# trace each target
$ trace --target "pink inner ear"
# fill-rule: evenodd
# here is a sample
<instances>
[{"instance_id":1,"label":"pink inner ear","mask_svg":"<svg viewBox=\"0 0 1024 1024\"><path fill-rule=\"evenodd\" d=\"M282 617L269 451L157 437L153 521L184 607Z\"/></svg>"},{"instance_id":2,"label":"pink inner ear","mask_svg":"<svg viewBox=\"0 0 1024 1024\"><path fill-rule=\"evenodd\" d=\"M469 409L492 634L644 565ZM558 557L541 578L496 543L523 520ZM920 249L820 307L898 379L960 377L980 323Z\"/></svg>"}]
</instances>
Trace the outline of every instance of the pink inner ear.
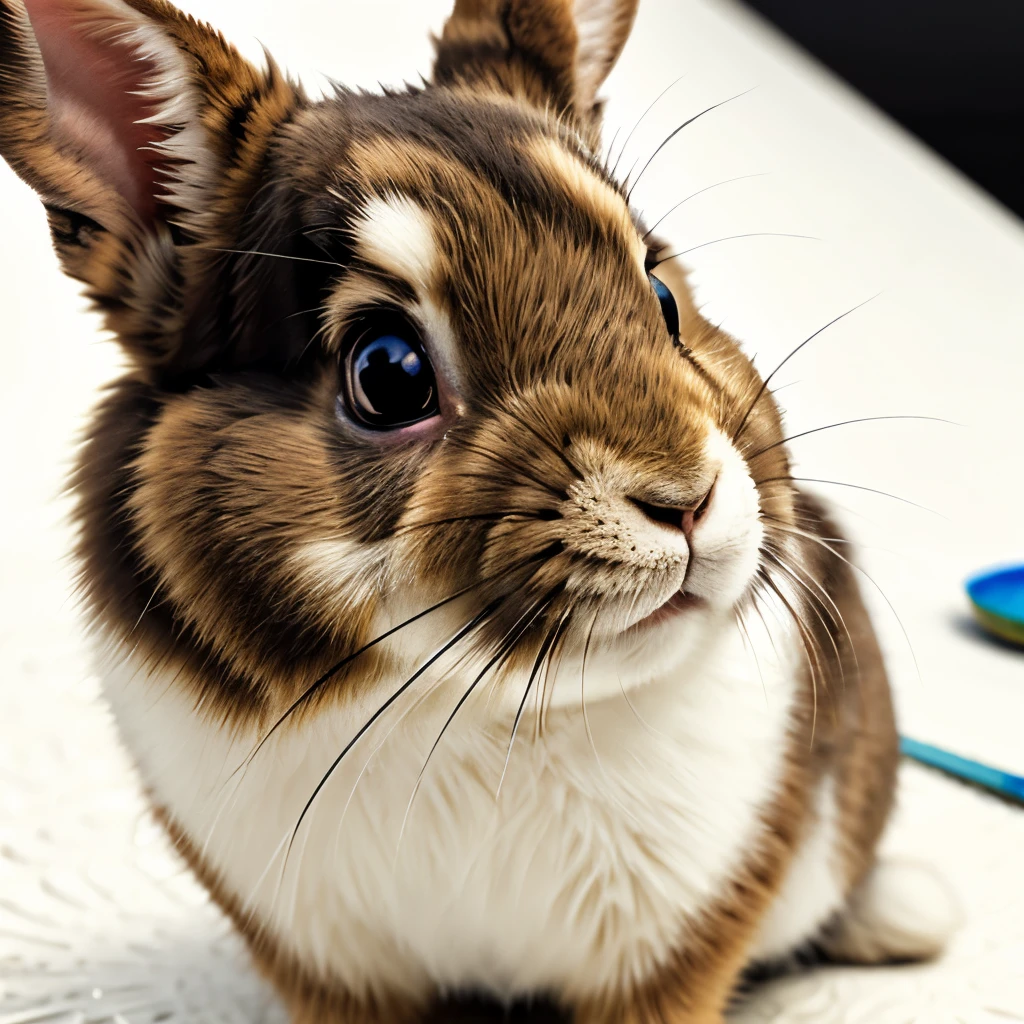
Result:
<instances>
[{"instance_id":1,"label":"pink inner ear","mask_svg":"<svg viewBox=\"0 0 1024 1024\"><path fill-rule=\"evenodd\" d=\"M43 60L48 81L48 103L55 142L74 151L96 175L117 190L147 224L156 219L157 196L166 191L159 182L158 166L167 161L149 147L167 137L167 132L155 126L136 123L154 114L159 106L151 97L136 95L156 76L154 61L143 58L124 38L136 24L99 0L24 0Z\"/></svg>"}]
</instances>

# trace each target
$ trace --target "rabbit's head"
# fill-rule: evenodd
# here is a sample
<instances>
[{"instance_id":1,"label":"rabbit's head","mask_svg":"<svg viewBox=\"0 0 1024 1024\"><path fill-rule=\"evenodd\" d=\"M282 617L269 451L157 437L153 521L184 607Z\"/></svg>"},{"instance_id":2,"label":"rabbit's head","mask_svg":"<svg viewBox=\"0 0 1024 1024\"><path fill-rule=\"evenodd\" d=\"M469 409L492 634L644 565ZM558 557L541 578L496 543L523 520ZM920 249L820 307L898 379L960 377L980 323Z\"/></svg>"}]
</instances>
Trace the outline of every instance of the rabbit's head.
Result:
<instances>
[{"instance_id":1,"label":"rabbit's head","mask_svg":"<svg viewBox=\"0 0 1024 1024\"><path fill-rule=\"evenodd\" d=\"M64 268L82 281L133 364L100 408L78 470L84 584L95 618L116 639L179 669L175 677L226 716L259 715L289 702L319 677L333 694L386 686L436 656L480 659L496 686L513 666L534 675L550 660L576 665L591 652L594 696L698 657L705 637L757 586L760 559L794 515L778 412L759 375L731 339L696 315L681 271L648 236L599 154L599 86L621 51L635 14L635 0L459 0L440 37L430 83L377 95L343 90L314 102L273 65L257 70L209 29L154 0L0 0L0 152L43 197Z\"/></svg>"}]
</instances>

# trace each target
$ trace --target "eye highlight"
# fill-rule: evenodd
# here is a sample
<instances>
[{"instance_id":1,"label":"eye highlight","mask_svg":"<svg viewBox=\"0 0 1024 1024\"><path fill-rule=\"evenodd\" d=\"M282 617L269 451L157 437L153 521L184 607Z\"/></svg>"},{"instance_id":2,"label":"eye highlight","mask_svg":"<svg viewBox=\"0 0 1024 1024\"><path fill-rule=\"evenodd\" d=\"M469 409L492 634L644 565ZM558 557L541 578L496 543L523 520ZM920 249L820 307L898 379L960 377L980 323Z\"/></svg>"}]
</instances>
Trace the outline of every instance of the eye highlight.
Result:
<instances>
[{"instance_id":1,"label":"eye highlight","mask_svg":"<svg viewBox=\"0 0 1024 1024\"><path fill-rule=\"evenodd\" d=\"M652 274L648 274L652 287L659 300L667 328L674 341L678 342L680 329L678 308L671 292L665 284Z\"/></svg>"},{"instance_id":2,"label":"eye highlight","mask_svg":"<svg viewBox=\"0 0 1024 1024\"><path fill-rule=\"evenodd\" d=\"M433 368L418 333L409 323L399 316L377 316L363 321L351 334L353 339L348 346L344 366L342 399L351 418L362 425L379 430L390 430L420 422L439 414L438 388Z\"/></svg>"}]
</instances>

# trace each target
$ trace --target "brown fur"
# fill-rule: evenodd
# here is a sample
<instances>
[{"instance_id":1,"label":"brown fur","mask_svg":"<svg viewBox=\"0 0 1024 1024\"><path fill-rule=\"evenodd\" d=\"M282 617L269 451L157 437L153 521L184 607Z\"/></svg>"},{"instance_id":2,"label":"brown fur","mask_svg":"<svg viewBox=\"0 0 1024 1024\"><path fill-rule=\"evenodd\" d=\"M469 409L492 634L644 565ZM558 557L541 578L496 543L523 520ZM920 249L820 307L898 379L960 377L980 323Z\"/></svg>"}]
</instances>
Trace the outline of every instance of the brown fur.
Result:
<instances>
[{"instance_id":1,"label":"brown fur","mask_svg":"<svg viewBox=\"0 0 1024 1024\"><path fill-rule=\"evenodd\" d=\"M82 281L131 360L131 372L113 385L93 420L76 475L83 586L92 620L103 634L174 672L203 713L236 725L270 725L315 680L368 642L378 599L415 579L442 595L473 584L480 604L503 601L484 638L494 644L510 627L509 596L559 595L515 655L532 660L539 640L573 603L590 606L615 587L646 585L648 569L590 563L567 545L570 488L577 474L600 467L609 449L632 468L639 499L689 509L709 490L700 442L711 424L736 438L757 482L766 531L765 563L783 555L802 569L807 595L794 609L808 654L805 699L791 736L785 783L763 815L763 837L716 903L683 935L671 963L642 986L573 1008L580 1024L719 1022L755 931L807 826L810 786L834 766L849 888L863 879L891 804L897 746L881 657L850 569L837 557L835 525L791 484L778 407L732 338L700 318L678 265L657 269L678 300L682 331L673 345L641 262L645 253L621 190L596 155L600 124L596 90L624 44L637 3L621 1L605 46L583 67L570 0L459 0L439 40L433 85L379 96L345 92L314 104L273 66L256 70L213 32L159 0L127 0L179 55L187 72L179 86L194 98L194 123L153 125L154 158L170 176L140 202L129 202L70 145L47 106L44 68L20 0L0 0L0 152L45 198L56 247L68 272ZM439 262L430 297L445 311L464 357L466 414L440 441L387 443L338 426L337 404L347 332L369 304L403 305L411 286L358 251L353 227L369 199L398 193L416 203L430 219ZM165 813L165 825L192 868L246 937L257 961L292 1007L294 1024L387 1024L421 1019L424 1009L341 992L285 957L231 897L185 832ZM332 588L301 567L307 545L351 542L379 550L379 559ZM386 660L372 651L335 674L295 718L379 684ZM186 130L201 148L196 160L168 160ZM587 585L575 592L569 582L586 564ZM67 0L79 14L102 0ZM541 563L521 572L509 569L528 557Z\"/></svg>"},{"instance_id":2,"label":"brown fur","mask_svg":"<svg viewBox=\"0 0 1024 1024\"><path fill-rule=\"evenodd\" d=\"M626 41L635 18L639 0L619 0L608 44L581 76L572 0L458 0L438 42L434 78L439 86L468 85L477 91L495 90L540 107L549 107L574 126L595 150L600 143L600 112L596 91L616 61Z\"/></svg>"}]
</instances>

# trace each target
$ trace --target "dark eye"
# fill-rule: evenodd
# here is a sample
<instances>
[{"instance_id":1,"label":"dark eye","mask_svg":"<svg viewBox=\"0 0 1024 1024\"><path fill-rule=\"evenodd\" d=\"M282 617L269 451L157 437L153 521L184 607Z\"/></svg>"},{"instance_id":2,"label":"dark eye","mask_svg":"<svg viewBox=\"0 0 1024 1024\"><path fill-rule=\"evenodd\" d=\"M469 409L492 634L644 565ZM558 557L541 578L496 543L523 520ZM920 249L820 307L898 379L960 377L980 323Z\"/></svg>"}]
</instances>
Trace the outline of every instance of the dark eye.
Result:
<instances>
[{"instance_id":1,"label":"dark eye","mask_svg":"<svg viewBox=\"0 0 1024 1024\"><path fill-rule=\"evenodd\" d=\"M345 402L352 417L366 426L383 430L409 425L439 414L437 383L431 363L415 330L399 318L386 318L360 327L355 341L348 350L345 366Z\"/></svg>"},{"instance_id":2,"label":"dark eye","mask_svg":"<svg viewBox=\"0 0 1024 1024\"><path fill-rule=\"evenodd\" d=\"M673 339L678 340L679 336L679 318L678 309L674 297L666 285L653 275L649 275L652 286L659 300L664 318L669 332Z\"/></svg>"}]
</instances>

